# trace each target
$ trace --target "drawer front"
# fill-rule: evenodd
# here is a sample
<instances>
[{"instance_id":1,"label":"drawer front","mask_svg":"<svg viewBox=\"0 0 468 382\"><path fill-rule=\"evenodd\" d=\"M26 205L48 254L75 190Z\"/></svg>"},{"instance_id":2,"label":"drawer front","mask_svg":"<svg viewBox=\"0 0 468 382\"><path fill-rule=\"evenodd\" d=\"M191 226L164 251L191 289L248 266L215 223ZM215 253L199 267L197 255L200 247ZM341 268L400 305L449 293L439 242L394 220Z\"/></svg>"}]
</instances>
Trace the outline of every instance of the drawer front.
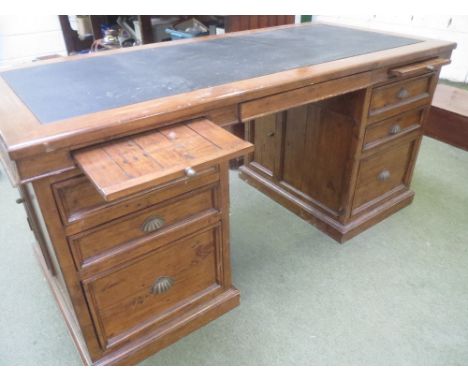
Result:
<instances>
[{"instance_id":1,"label":"drawer front","mask_svg":"<svg viewBox=\"0 0 468 382\"><path fill-rule=\"evenodd\" d=\"M240 104L240 118L242 122L292 108L296 107L342 94L365 88L372 83L372 77L370 72L365 72L312 85L305 86L300 88L246 102Z\"/></svg>"},{"instance_id":2,"label":"drawer front","mask_svg":"<svg viewBox=\"0 0 468 382\"><path fill-rule=\"evenodd\" d=\"M409 132L420 128L424 109L419 109L417 110L413 110L393 118L387 119L381 122L371 125L366 128L364 140L364 145L363 149L367 150L398 138Z\"/></svg>"},{"instance_id":3,"label":"drawer front","mask_svg":"<svg viewBox=\"0 0 468 382\"><path fill-rule=\"evenodd\" d=\"M99 339L104 350L125 340L140 335L161 325L168 320L221 291L220 281L223 276L218 274L222 268L220 242L220 226L215 226L182 239L158 250L147 254L137 260L89 280L84 281L83 285Z\"/></svg>"},{"instance_id":4,"label":"drawer front","mask_svg":"<svg viewBox=\"0 0 468 382\"><path fill-rule=\"evenodd\" d=\"M67 233L73 234L142 209L208 184L218 182L219 178L218 167L214 166L201 171L193 178L186 177L172 181L132 197L124 198L114 202L106 202L86 176L82 175L53 184L53 191L63 224L67 227Z\"/></svg>"},{"instance_id":5,"label":"drawer front","mask_svg":"<svg viewBox=\"0 0 468 382\"><path fill-rule=\"evenodd\" d=\"M401 81L373 89L370 105L369 114L369 122L373 122L401 112L417 106L429 103L430 98L432 74L403 81Z\"/></svg>"},{"instance_id":6,"label":"drawer front","mask_svg":"<svg viewBox=\"0 0 468 382\"><path fill-rule=\"evenodd\" d=\"M88 265L100 258L125 252L132 248L162 235L178 223L185 222L204 216L216 214L218 210L217 193L218 188L215 184L191 192L139 212L129 215L93 229L70 237L69 240L73 255L78 268Z\"/></svg>"},{"instance_id":7,"label":"drawer front","mask_svg":"<svg viewBox=\"0 0 468 382\"><path fill-rule=\"evenodd\" d=\"M374 202L389 192L405 185L405 178L409 168L415 143L415 140L389 148L362 160L360 164L355 194L353 202L353 213L361 212L358 209L365 206L368 202Z\"/></svg>"}]
</instances>

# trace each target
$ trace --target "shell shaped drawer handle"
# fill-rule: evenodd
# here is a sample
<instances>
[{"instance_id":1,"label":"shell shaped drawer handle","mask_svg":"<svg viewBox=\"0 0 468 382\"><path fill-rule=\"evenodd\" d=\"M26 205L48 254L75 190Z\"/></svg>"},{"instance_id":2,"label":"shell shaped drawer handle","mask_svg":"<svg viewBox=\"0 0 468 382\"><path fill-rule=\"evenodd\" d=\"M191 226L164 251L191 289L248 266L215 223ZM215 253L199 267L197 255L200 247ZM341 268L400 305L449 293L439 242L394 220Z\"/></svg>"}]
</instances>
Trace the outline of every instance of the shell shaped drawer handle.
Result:
<instances>
[{"instance_id":1,"label":"shell shaped drawer handle","mask_svg":"<svg viewBox=\"0 0 468 382\"><path fill-rule=\"evenodd\" d=\"M184 171L187 177L193 177L197 175L197 172L191 167L187 167Z\"/></svg>"},{"instance_id":2,"label":"shell shaped drawer handle","mask_svg":"<svg viewBox=\"0 0 468 382\"><path fill-rule=\"evenodd\" d=\"M390 177L390 172L387 170L382 170L378 175L378 180L384 182L382 181L387 181Z\"/></svg>"},{"instance_id":3,"label":"shell shaped drawer handle","mask_svg":"<svg viewBox=\"0 0 468 382\"><path fill-rule=\"evenodd\" d=\"M405 88L401 88L397 94L397 97L400 99L404 99L408 97L409 95L409 91Z\"/></svg>"},{"instance_id":4,"label":"shell shaped drawer handle","mask_svg":"<svg viewBox=\"0 0 468 382\"><path fill-rule=\"evenodd\" d=\"M157 295L167 292L173 285L175 280L171 277L167 276L160 276L154 283L151 288L151 293Z\"/></svg>"},{"instance_id":5,"label":"shell shaped drawer handle","mask_svg":"<svg viewBox=\"0 0 468 382\"><path fill-rule=\"evenodd\" d=\"M398 124L396 124L392 126L391 127L388 134L393 135L397 134L401 132L401 126Z\"/></svg>"},{"instance_id":6,"label":"shell shaped drawer handle","mask_svg":"<svg viewBox=\"0 0 468 382\"><path fill-rule=\"evenodd\" d=\"M150 233L156 231L160 229L165 225L165 221L162 217L156 216L152 216L145 220L141 228L141 230L145 233Z\"/></svg>"}]
</instances>

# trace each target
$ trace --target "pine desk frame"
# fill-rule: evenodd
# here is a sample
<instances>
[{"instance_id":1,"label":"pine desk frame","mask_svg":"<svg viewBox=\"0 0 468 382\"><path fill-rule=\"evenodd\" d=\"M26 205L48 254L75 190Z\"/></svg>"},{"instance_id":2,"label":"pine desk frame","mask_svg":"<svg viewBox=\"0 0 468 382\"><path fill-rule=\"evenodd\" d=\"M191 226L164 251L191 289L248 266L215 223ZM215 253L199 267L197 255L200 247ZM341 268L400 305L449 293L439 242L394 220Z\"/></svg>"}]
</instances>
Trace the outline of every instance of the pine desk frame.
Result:
<instances>
[{"instance_id":1,"label":"pine desk frame","mask_svg":"<svg viewBox=\"0 0 468 382\"><path fill-rule=\"evenodd\" d=\"M90 353L96 353L93 328L87 307L83 301L81 287L64 241L56 241L58 227L49 212L54 210L50 193L50 184L58 179L65 179L80 172L71 155L72 151L114 139L201 117L205 117L224 127L253 120L261 115L272 114L301 105L320 101L355 92L359 93L362 101L353 112L357 122L351 140L343 198L351 201L356 180L359 163L363 156L362 147L371 92L375 86L395 81L389 70L436 59L449 59L456 44L434 40L427 40L420 43L301 68L137 104L42 125L5 83L0 79L1 158L14 185L18 186L26 207L29 223L37 239L39 259L55 294L79 351L85 364L109 364L134 363L190 332L194 328L188 326L162 341L156 346L143 348L138 351L115 355L101 361L91 358ZM247 166L242 171L244 178L310 221L336 239L342 241L347 239L411 202L413 195L410 191L405 191L399 201L384 211L378 211L373 218L348 224L351 212L348 203L338 219L331 219L321 211L310 211L293 201L272 181L268 184ZM195 44L206 39L226 38L226 36L210 36L193 41L183 40L155 45L146 45L133 49L150 49L168 44ZM215 315L193 318L197 328L233 306L223 305ZM426 104L431 100L441 67L435 67L432 71L429 94ZM411 160L414 165L421 136L419 131L410 136L415 143ZM86 58L75 56L36 63L33 65L43 65L64 60L78 60ZM266 113L264 99L279 97ZM231 35L246 35L253 31L243 31ZM258 113L254 110L259 104L264 112ZM119 52L103 52L98 55L117 54ZM290 28L295 26L282 26L268 29ZM411 177L411 170L407 176L408 185ZM51 246L55 248L55 255L49 250ZM248 156L247 163L253 158Z\"/></svg>"}]
</instances>

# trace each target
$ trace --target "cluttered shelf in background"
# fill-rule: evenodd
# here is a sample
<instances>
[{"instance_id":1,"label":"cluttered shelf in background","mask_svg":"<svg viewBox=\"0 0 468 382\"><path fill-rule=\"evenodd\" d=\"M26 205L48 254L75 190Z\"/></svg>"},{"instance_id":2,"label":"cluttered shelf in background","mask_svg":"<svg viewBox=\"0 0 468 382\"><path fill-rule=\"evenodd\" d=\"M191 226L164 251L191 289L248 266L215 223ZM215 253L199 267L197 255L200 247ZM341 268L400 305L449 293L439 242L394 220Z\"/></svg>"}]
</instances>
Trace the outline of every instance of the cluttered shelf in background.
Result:
<instances>
[{"instance_id":1,"label":"cluttered shelf in background","mask_svg":"<svg viewBox=\"0 0 468 382\"><path fill-rule=\"evenodd\" d=\"M68 54L86 53L91 50L113 49L122 47L166 41L173 39L188 38L209 34L218 34L289 24L293 24L295 19L294 15L276 15L270 16L260 15L238 16L233 15L227 16L208 15L200 16L183 15L173 16L163 16L141 15L135 16L98 15L74 16L62 15L59 18Z\"/></svg>"}]
</instances>

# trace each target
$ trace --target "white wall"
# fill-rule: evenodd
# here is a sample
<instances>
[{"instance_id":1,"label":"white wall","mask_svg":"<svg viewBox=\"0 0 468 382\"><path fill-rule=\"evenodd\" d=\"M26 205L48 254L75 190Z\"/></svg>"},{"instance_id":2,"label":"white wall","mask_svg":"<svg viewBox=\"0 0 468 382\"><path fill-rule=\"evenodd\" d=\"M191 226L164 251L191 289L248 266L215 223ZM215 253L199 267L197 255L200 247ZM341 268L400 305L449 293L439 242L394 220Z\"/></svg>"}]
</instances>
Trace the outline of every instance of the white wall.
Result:
<instances>
[{"instance_id":1,"label":"white wall","mask_svg":"<svg viewBox=\"0 0 468 382\"><path fill-rule=\"evenodd\" d=\"M452 63L441 70L441 77L452 81L468 83L468 16L447 16L441 15L421 16L401 15L403 16L369 15L363 16L314 16L313 21L335 22L349 25L358 26L380 30L444 40L457 42L458 46L453 52L452 57ZM443 7L443 2L441 2L441 7Z\"/></svg>"},{"instance_id":2,"label":"white wall","mask_svg":"<svg viewBox=\"0 0 468 382\"><path fill-rule=\"evenodd\" d=\"M8 16L0 15L0 67L11 66L26 62L29 62L38 57L53 54L67 55L66 50L58 17L55 15L49 16L39 15L41 16L25 15L20 16L14 15Z\"/></svg>"}]
</instances>

